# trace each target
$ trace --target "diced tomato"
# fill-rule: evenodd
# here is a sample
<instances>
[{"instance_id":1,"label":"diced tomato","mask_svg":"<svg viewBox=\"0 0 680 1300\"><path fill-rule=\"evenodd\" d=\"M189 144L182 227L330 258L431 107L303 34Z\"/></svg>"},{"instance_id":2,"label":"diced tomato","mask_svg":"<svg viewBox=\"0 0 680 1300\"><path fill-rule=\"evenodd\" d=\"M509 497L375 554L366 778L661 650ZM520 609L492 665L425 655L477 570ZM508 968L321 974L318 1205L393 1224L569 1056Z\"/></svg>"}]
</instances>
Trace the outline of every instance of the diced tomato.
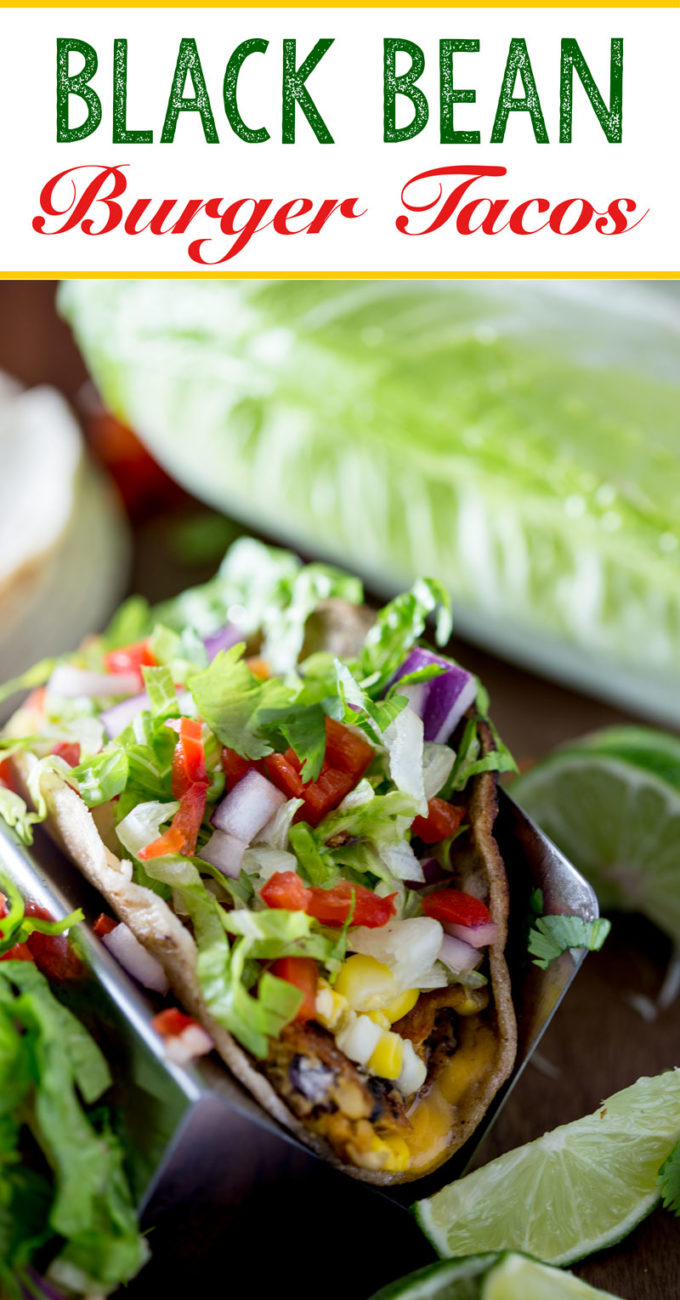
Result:
<instances>
[{"instance_id":1,"label":"diced tomato","mask_svg":"<svg viewBox=\"0 0 680 1300\"><path fill-rule=\"evenodd\" d=\"M368 742L347 727L330 718L326 718L326 760L331 767L352 774L355 784L361 778L374 757L374 750Z\"/></svg>"},{"instance_id":2,"label":"diced tomato","mask_svg":"<svg viewBox=\"0 0 680 1300\"><path fill-rule=\"evenodd\" d=\"M33 961L48 979L62 981L80 978L83 972L82 962L70 944L67 935L43 935L36 931L29 935L26 941L18 943L0 957L0 961L11 960ZM26 900L24 907L25 915L50 921L54 919L48 911L30 900ZM0 893L0 920L8 914L5 896Z\"/></svg>"},{"instance_id":3,"label":"diced tomato","mask_svg":"<svg viewBox=\"0 0 680 1300\"><path fill-rule=\"evenodd\" d=\"M93 926L94 933L101 938L117 927L118 922L105 913L101 913L98 917Z\"/></svg>"},{"instance_id":4,"label":"diced tomato","mask_svg":"<svg viewBox=\"0 0 680 1300\"><path fill-rule=\"evenodd\" d=\"M34 959L30 949L26 943L17 943L9 950L0 956L0 961L15 960L28 961L32 962Z\"/></svg>"},{"instance_id":5,"label":"diced tomato","mask_svg":"<svg viewBox=\"0 0 680 1300\"><path fill-rule=\"evenodd\" d=\"M434 798L428 801L428 812L426 817L422 816L416 818L412 825L413 833L427 844L434 844L440 842L452 835L459 829L465 813L464 808L450 804L442 799Z\"/></svg>"},{"instance_id":6,"label":"diced tomato","mask_svg":"<svg viewBox=\"0 0 680 1300\"><path fill-rule=\"evenodd\" d=\"M304 911L327 926L343 926L350 912L353 896L355 903L352 918L352 924L375 928L383 925L395 915L394 894L384 898L363 886L343 880L328 890L315 886L307 887L298 875L293 871L273 873L260 892L260 896L268 907L296 911Z\"/></svg>"},{"instance_id":7,"label":"diced tomato","mask_svg":"<svg viewBox=\"0 0 680 1300\"><path fill-rule=\"evenodd\" d=\"M177 1008L172 1007L164 1010L153 1017L151 1023L153 1028L163 1037L175 1037L188 1028L198 1023L194 1018L184 1013Z\"/></svg>"},{"instance_id":8,"label":"diced tomato","mask_svg":"<svg viewBox=\"0 0 680 1300\"><path fill-rule=\"evenodd\" d=\"M302 957L289 956L277 959L272 964L270 973L291 984L303 993L303 1000L295 1016L296 1020L307 1021L314 1018L316 1011L316 999L318 980L318 965L314 959Z\"/></svg>"},{"instance_id":9,"label":"diced tomato","mask_svg":"<svg viewBox=\"0 0 680 1300\"><path fill-rule=\"evenodd\" d=\"M14 775L12 769L10 760L0 761L0 784L10 789L15 789Z\"/></svg>"},{"instance_id":10,"label":"diced tomato","mask_svg":"<svg viewBox=\"0 0 680 1300\"><path fill-rule=\"evenodd\" d=\"M156 661L151 650L150 642L146 640L107 652L104 656L104 664L107 672L114 674L129 674L134 673L138 676L141 688L144 683L142 672L142 666L156 666Z\"/></svg>"},{"instance_id":11,"label":"diced tomato","mask_svg":"<svg viewBox=\"0 0 680 1300\"><path fill-rule=\"evenodd\" d=\"M47 690L46 686L42 686L32 691L26 699L24 707L29 710L39 714L44 715L45 711L45 707Z\"/></svg>"},{"instance_id":12,"label":"diced tomato","mask_svg":"<svg viewBox=\"0 0 680 1300\"><path fill-rule=\"evenodd\" d=\"M276 753L270 755L264 760L268 776L274 785L285 794L287 798L305 798L305 787L299 774L299 764L292 750L290 750L284 755ZM290 755L295 759L295 763L291 761Z\"/></svg>"},{"instance_id":13,"label":"diced tomato","mask_svg":"<svg viewBox=\"0 0 680 1300\"><path fill-rule=\"evenodd\" d=\"M173 819L170 827L164 834L141 850L138 855L142 861L177 853L191 856L195 854L198 835L205 811L207 782L195 782L185 791L180 800L180 806Z\"/></svg>"},{"instance_id":14,"label":"diced tomato","mask_svg":"<svg viewBox=\"0 0 680 1300\"><path fill-rule=\"evenodd\" d=\"M84 972L83 963L71 944L67 934L57 935L45 935L36 931L29 935L26 944L36 965L48 979L56 981L68 981L80 979ZM54 920L53 916L45 909L31 900L26 900L25 905L25 915L49 921Z\"/></svg>"},{"instance_id":15,"label":"diced tomato","mask_svg":"<svg viewBox=\"0 0 680 1300\"><path fill-rule=\"evenodd\" d=\"M256 770L262 775L267 775L264 760L250 760L243 757L228 747L224 747L222 751L221 762L225 778L226 790L230 791L250 770Z\"/></svg>"},{"instance_id":16,"label":"diced tomato","mask_svg":"<svg viewBox=\"0 0 680 1300\"><path fill-rule=\"evenodd\" d=\"M304 804L295 815L294 821L303 820L316 827L342 800L355 785L355 778L351 773L337 770L325 764L318 779L303 786L303 796Z\"/></svg>"},{"instance_id":17,"label":"diced tomato","mask_svg":"<svg viewBox=\"0 0 680 1300\"><path fill-rule=\"evenodd\" d=\"M182 853L184 849L185 839L183 832L172 824L170 828L161 836L140 850L138 855L140 860L144 861L159 857Z\"/></svg>"},{"instance_id":18,"label":"diced tomato","mask_svg":"<svg viewBox=\"0 0 680 1300\"><path fill-rule=\"evenodd\" d=\"M377 928L387 923L396 913L394 902L395 894L383 898L364 886L346 881L341 881L330 889L312 887L311 891L312 897L306 908L307 913L325 925L341 927L346 921L352 908L352 902L354 897L354 907L351 924L371 928Z\"/></svg>"},{"instance_id":19,"label":"diced tomato","mask_svg":"<svg viewBox=\"0 0 680 1300\"><path fill-rule=\"evenodd\" d=\"M80 762L80 744L77 742L58 742L52 749L52 754L61 757L72 768L77 766Z\"/></svg>"},{"instance_id":20,"label":"diced tomato","mask_svg":"<svg viewBox=\"0 0 680 1300\"><path fill-rule=\"evenodd\" d=\"M265 884L260 892L260 896L267 907L283 909L293 911L305 911L312 897L312 892L304 883L295 871L275 872Z\"/></svg>"},{"instance_id":21,"label":"diced tomato","mask_svg":"<svg viewBox=\"0 0 680 1300\"><path fill-rule=\"evenodd\" d=\"M471 895L453 888L446 887L426 895L422 903L424 914L444 923L475 927L490 922L490 914L484 903Z\"/></svg>"},{"instance_id":22,"label":"diced tomato","mask_svg":"<svg viewBox=\"0 0 680 1300\"><path fill-rule=\"evenodd\" d=\"M171 779L171 788L175 798L181 798L191 785L198 783L207 784L204 744L202 738L202 723L197 719L182 717L179 721L178 732L179 738L173 756Z\"/></svg>"},{"instance_id":23,"label":"diced tomato","mask_svg":"<svg viewBox=\"0 0 680 1300\"><path fill-rule=\"evenodd\" d=\"M304 806L298 810L294 818L295 822L304 821L315 827L349 792L356 783L356 777L347 771L336 769L325 759L318 780L305 783L301 774L302 764L293 750L289 748L284 754L271 754L265 760L268 778L289 798L301 798Z\"/></svg>"},{"instance_id":24,"label":"diced tomato","mask_svg":"<svg viewBox=\"0 0 680 1300\"><path fill-rule=\"evenodd\" d=\"M254 656L245 660L246 665L253 675L262 681L269 679L271 675L270 667L267 661L260 657Z\"/></svg>"}]
</instances>

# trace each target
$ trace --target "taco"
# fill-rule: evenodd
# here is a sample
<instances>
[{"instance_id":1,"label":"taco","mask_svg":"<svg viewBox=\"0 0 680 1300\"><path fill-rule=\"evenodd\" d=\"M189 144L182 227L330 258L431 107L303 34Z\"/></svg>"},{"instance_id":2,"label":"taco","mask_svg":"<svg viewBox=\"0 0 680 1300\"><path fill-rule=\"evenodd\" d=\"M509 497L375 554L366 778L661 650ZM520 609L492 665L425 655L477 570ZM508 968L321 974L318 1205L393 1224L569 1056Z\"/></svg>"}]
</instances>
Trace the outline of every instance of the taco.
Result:
<instances>
[{"instance_id":1,"label":"taco","mask_svg":"<svg viewBox=\"0 0 680 1300\"><path fill-rule=\"evenodd\" d=\"M419 644L429 614L437 610L437 640L443 645L451 632L445 593L436 582L423 580L376 615L365 609L359 582L321 564L303 567L295 558L244 539L231 548L216 580L152 611L138 598L124 606L105 635L89 640L73 657L44 668L45 683L12 718L2 743L34 812L13 811L19 827L41 817L115 913L118 956L140 980L162 991L167 982L184 1011L199 1022L230 1069L271 1114L322 1155L367 1182L392 1183L420 1176L448 1158L471 1134L514 1065L516 1030L505 952L509 889L493 830L497 772L512 763L486 714L486 700L475 679L452 660Z\"/></svg>"}]
</instances>

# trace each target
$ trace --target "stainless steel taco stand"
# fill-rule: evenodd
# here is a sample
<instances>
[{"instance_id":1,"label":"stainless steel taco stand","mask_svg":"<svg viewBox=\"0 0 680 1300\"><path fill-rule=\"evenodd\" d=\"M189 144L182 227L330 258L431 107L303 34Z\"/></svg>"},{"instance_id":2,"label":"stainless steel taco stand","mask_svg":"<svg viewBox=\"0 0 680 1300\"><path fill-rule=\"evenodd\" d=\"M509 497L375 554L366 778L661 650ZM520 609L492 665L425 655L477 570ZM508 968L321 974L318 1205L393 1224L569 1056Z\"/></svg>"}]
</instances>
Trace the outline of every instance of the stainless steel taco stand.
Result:
<instances>
[{"instance_id":1,"label":"stainless steel taco stand","mask_svg":"<svg viewBox=\"0 0 680 1300\"><path fill-rule=\"evenodd\" d=\"M473 1159L483 1159L483 1141L571 983L585 954L565 954L543 972L526 959L526 934L530 892L541 888L545 911L596 917L599 909L592 888L502 791L496 834L507 869L511 894L508 956L520 1037L515 1070L468 1144L432 1176L385 1193L331 1169L272 1120L216 1060L205 1058L190 1069L169 1065L150 1022L155 1009L85 926L74 939L84 964L83 979L61 985L57 993L84 1020L106 1052L116 1076L112 1098L129 1143L131 1176L153 1251L153 1263L124 1291L129 1300L140 1300L165 1288L167 1297L185 1294L190 1285L202 1294L213 1279L224 1290L235 1283L257 1297L290 1288L300 1296L363 1300L388 1281L429 1261L434 1256L406 1207L458 1176ZM29 851L0 824L0 867L14 879L24 893L60 917L79 905L91 923L101 911L101 899L42 831Z\"/></svg>"}]
</instances>

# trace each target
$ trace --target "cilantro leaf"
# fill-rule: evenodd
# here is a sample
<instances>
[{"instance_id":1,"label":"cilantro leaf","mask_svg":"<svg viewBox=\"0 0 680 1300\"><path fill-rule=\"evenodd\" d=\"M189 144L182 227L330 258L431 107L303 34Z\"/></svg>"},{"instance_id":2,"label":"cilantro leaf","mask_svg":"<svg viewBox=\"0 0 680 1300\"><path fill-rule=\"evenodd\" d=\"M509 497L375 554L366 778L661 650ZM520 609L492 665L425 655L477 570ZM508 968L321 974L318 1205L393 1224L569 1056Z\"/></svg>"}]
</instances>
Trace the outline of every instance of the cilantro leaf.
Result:
<instances>
[{"instance_id":1,"label":"cilantro leaf","mask_svg":"<svg viewBox=\"0 0 680 1300\"><path fill-rule=\"evenodd\" d=\"M530 930L528 940L528 949L534 959L534 964L544 970L564 952L576 948L585 948L595 952L601 948L611 929L610 921L602 918L586 921L582 917L559 914L539 916Z\"/></svg>"},{"instance_id":2,"label":"cilantro leaf","mask_svg":"<svg viewBox=\"0 0 680 1300\"><path fill-rule=\"evenodd\" d=\"M661 1189L662 1205L680 1218L680 1142L678 1142L660 1167L658 1177L658 1184Z\"/></svg>"},{"instance_id":3,"label":"cilantro leaf","mask_svg":"<svg viewBox=\"0 0 680 1300\"><path fill-rule=\"evenodd\" d=\"M191 678L190 689L199 715L224 744L246 758L258 759L272 752L272 746L262 735L262 715L264 711L289 705L295 693L280 680L272 679L261 682L252 675L243 659L244 644L240 644L218 654L209 667Z\"/></svg>"}]
</instances>

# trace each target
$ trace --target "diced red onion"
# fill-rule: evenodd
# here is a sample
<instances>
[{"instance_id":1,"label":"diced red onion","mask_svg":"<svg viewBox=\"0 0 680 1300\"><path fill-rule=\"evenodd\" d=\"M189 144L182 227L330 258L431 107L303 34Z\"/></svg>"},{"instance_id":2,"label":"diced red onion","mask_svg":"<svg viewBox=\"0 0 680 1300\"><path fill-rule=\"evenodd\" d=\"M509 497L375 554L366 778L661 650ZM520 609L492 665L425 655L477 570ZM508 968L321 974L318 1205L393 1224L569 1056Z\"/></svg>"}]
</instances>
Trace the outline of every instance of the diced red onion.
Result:
<instances>
[{"instance_id":1,"label":"diced red onion","mask_svg":"<svg viewBox=\"0 0 680 1300\"><path fill-rule=\"evenodd\" d=\"M443 657L421 647L415 647L406 658L393 679L393 684L405 676L435 664L441 665L446 671L426 682L403 688L411 694L411 705L423 720L425 740L437 743L446 743L466 711L474 702L477 690L476 681L470 673ZM420 687L425 687L421 694Z\"/></svg>"},{"instance_id":2,"label":"diced red onion","mask_svg":"<svg viewBox=\"0 0 680 1300\"><path fill-rule=\"evenodd\" d=\"M431 857L421 860L421 866L423 873L424 881L411 881L407 882L408 888L413 889L423 889L438 883L451 883L451 872L444 869L436 858Z\"/></svg>"},{"instance_id":3,"label":"diced red onion","mask_svg":"<svg viewBox=\"0 0 680 1300\"><path fill-rule=\"evenodd\" d=\"M123 968L142 986L162 994L168 993L169 984L164 970L160 963L136 938L126 924L121 922L107 934L102 936L103 943Z\"/></svg>"},{"instance_id":4,"label":"diced red onion","mask_svg":"<svg viewBox=\"0 0 680 1300\"><path fill-rule=\"evenodd\" d=\"M498 924L492 920L474 927L451 923L443 923L446 934L463 941L477 949L487 946L496 942L498 938Z\"/></svg>"},{"instance_id":5,"label":"diced red onion","mask_svg":"<svg viewBox=\"0 0 680 1300\"><path fill-rule=\"evenodd\" d=\"M221 651L230 649L244 639L242 632L233 625L229 623L217 631L204 639L204 646L210 663Z\"/></svg>"},{"instance_id":6,"label":"diced red onion","mask_svg":"<svg viewBox=\"0 0 680 1300\"><path fill-rule=\"evenodd\" d=\"M214 1048L213 1040L204 1028L198 1024L188 1025L181 1033L165 1038L165 1055L168 1060L177 1065L185 1065L195 1058L208 1053Z\"/></svg>"},{"instance_id":7,"label":"diced red onion","mask_svg":"<svg viewBox=\"0 0 680 1300\"><path fill-rule=\"evenodd\" d=\"M472 970L479 965L482 959L482 954L475 948L461 940L445 934L438 955L438 960L442 962L453 972L463 972Z\"/></svg>"},{"instance_id":8,"label":"diced red onion","mask_svg":"<svg viewBox=\"0 0 680 1300\"><path fill-rule=\"evenodd\" d=\"M285 795L264 777L252 769L239 781L215 809L212 819L213 826L249 844L286 800Z\"/></svg>"},{"instance_id":9,"label":"diced red onion","mask_svg":"<svg viewBox=\"0 0 680 1300\"><path fill-rule=\"evenodd\" d=\"M145 709L150 709L150 701L147 691L121 701L101 713L100 719L109 737L113 738L119 735L134 718Z\"/></svg>"},{"instance_id":10,"label":"diced red onion","mask_svg":"<svg viewBox=\"0 0 680 1300\"><path fill-rule=\"evenodd\" d=\"M212 864L225 874L235 879L239 876L241 869L244 852L248 846L246 841L237 838L220 830L215 830L211 837L200 851L200 858Z\"/></svg>"},{"instance_id":11,"label":"diced red onion","mask_svg":"<svg viewBox=\"0 0 680 1300\"><path fill-rule=\"evenodd\" d=\"M109 674L90 671L67 664L61 664L56 666L47 684L48 692L71 698L82 696L97 697L133 696L139 694L140 680L136 674L132 673Z\"/></svg>"}]
</instances>

